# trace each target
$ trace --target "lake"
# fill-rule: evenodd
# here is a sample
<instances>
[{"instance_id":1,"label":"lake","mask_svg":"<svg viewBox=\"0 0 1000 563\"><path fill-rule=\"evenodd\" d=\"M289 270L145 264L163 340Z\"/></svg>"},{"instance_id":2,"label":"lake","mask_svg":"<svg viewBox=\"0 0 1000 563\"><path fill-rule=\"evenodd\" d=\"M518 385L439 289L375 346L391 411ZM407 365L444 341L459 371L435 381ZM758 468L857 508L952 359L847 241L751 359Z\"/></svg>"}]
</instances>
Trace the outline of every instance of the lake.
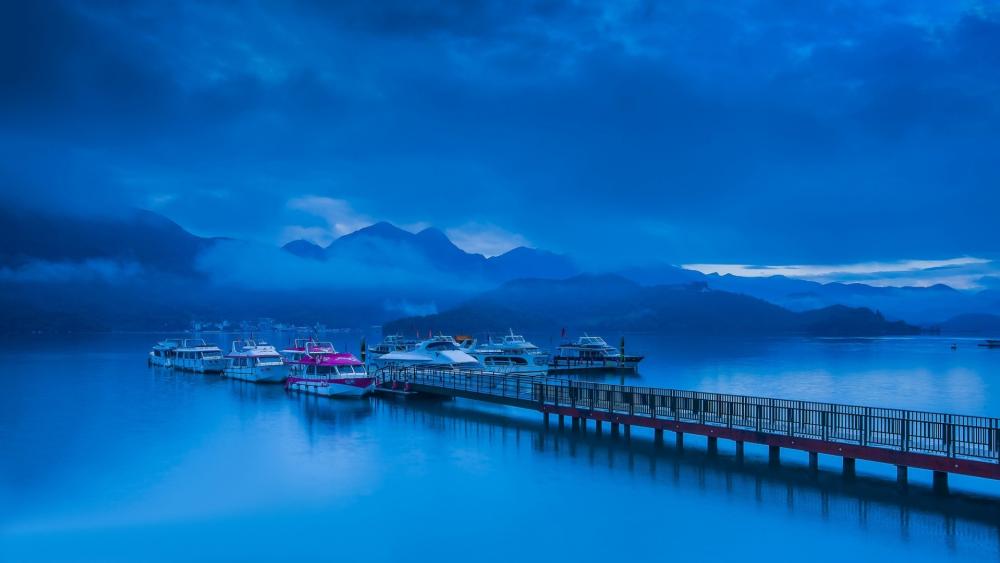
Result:
<instances>
[{"instance_id":1,"label":"lake","mask_svg":"<svg viewBox=\"0 0 1000 563\"><path fill-rule=\"evenodd\" d=\"M766 448L748 444L744 464L734 462L732 444L720 440L718 457L706 455L703 439L689 435L684 451L675 450L670 433L664 447L655 447L650 430L635 429L631 440L543 427L540 414L465 401L390 399L333 400L285 392L281 385L262 385L146 367L146 351L162 334L121 334L6 339L2 345L4 391L0 400L0 561L133 561L307 559L354 561L666 560L967 561L1000 559L1000 486L995 482L952 476L949 497L931 494L929 471L911 470L912 489L903 496L894 489L894 467L859 461L854 483L839 477L839 459L822 457L819 477L806 471L806 453L783 451L781 468L768 468ZM679 339L656 335L627 335L627 351L647 355L639 375L625 378L631 384L997 416L1000 411L1000 351L977 348L975 340L935 338L845 339ZM361 333L330 335L337 347L356 353ZM558 341L549 335L528 335L543 348ZM230 335L206 335L227 349Z\"/></svg>"}]
</instances>

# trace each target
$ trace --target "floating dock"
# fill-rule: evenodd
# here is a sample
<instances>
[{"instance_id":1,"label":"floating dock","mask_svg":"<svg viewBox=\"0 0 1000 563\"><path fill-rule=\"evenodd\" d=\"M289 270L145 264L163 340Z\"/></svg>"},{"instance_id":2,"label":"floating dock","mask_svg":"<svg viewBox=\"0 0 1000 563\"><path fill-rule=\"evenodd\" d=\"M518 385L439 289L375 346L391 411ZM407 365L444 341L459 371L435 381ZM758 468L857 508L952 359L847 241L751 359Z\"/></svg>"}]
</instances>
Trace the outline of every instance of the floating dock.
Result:
<instances>
[{"instance_id":1,"label":"floating dock","mask_svg":"<svg viewBox=\"0 0 1000 563\"><path fill-rule=\"evenodd\" d=\"M735 441L737 457L742 457L745 442L768 445L770 462L778 465L782 447L808 452L810 469L818 470L818 454L840 456L845 476L854 476L856 459L895 464L899 484L906 485L910 468L932 470L934 489L947 492L949 473L1000 480L1000 425L997 418L690 391L583 382L544 376L507 375L483 371L410 367L382 374L383 384L395 382L410 391L441 396L459 397L540 411L547 426L553 414L562 426L568 416L574 428L586 431L588 422L592 420L598 433L607 422L613 435L622 430L628 438L632 426L652 428L656 442L662 442L664 430L673 432L678 445L683 445L684 434L707 436L709 451L716 451L719 437Z\"/></svg>"}]
</instances>

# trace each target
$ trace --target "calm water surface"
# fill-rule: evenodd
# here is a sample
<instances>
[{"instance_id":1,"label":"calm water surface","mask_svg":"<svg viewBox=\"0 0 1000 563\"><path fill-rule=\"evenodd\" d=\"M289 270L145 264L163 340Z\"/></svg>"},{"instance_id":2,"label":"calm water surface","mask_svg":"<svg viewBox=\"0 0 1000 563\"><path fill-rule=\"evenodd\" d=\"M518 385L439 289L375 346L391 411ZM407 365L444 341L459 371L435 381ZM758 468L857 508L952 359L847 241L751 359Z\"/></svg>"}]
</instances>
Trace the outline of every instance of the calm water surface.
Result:
<instances>
[{"instance_id":1,"label":"calm water surface","mask_svg":"<svg viewBox=\"0 0 1000 563\"><path fill-rule=\"evenodd\" d=\"M332 400L286 393L280 385L265 386L145 367L145 353L158 335L92 335L64 339L8 340L2 344L0 421L0 561L96 560L144 561L293 559L356 561L664 560L929 561L990 561L1000 559L1000 488L995 483L952 477L953 494L944 500L927 492L927 472L910 471L915 485L905 497L895 493L892 467L858 462L859 480L847 484L836 474L838 459L821 459L825 470L815 479L804 469L806 454L783 452L781 470L766 467L766 450L748 445L745 465L734 464L731 444L720 443L719 457L706 456L701 439L689 437L685 451L653 447L649 430L635 430L630 447L620 439L543 428L539 414L457 400ZM632 334L627 348L648 355L641 374L628 383L997 416L1000 412L1000 350L985 350L961 339L956 352L945 339L771 340L685 340ZM336 335L335 344L355 353L360 335ZM531 335L543 347L551 342L547 335Z\"/></svg>"}]
</instances>

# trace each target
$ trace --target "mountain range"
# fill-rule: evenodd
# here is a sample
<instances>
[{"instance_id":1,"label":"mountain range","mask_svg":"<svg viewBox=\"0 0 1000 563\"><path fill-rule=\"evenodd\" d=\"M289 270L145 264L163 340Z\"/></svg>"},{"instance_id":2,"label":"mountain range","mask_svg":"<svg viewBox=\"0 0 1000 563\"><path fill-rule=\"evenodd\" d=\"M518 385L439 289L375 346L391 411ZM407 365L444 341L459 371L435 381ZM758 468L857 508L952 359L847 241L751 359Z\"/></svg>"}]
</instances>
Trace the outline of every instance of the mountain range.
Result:
<instances>
[{"instance_id":1,"label":"mountain range","mask_svg":"<svg viewBox=\"0 0 1000 563\"><path fill-rule=\"evenodd\" d=\"M581 268L569 257L542 250L520 247L493 258L461 250L441 231L430 227L415 234L382 221L341 237L325 248L303 240L288 242L280 250L247 243L237 248L243 255L222 254L222 259L205 260L215 249L241 241L195 236L165 217L148 211L88 216L4 207L0 211L5 231L0 241L0 319L6 330L95 330L143 328L144 319L154 319L156 327L183 326L196 318L248 318L273 316L295 322L325 322L333 326L377 324L416 312L449 311L509 281L528 285L581 275ZM617 271L607 288L591 287L587 291L627 291L648 299L661 299L677 308L681 297L702 311L705 321L728 306L750 312L749 301L740 301L733 295L780 308L783 312L770 311L783 332L801 330L798 324L818 310L831 319L841 304L847 310L868 308L887 318L952 332L985 332L997 330L992 315L1000 316L1000 291L959 291L943 285L924 288L870 286L863 284L820 283L778 276L759 278L710 275L669 265L648 266ZM232 277L221 276L235 259L253 263L263 251L282 254L287 262L273 263L261 257L260 273L239 275L276 280L264 289L250 285L230 285ZM657 317L655 301L648 308L629 305L632 326L671 326L667 317ZM315 277L310 306L301 306L301 297L294 288L280 285L288 276ZM601 318L601 295L579 296L580 314ZM399 283L387 288L370 284L371 275L397 276ZM731 320L727 330L754 328ZM336 276L340 285L325 284L325 276ZM708 331L693 320L688 318L686 326ZM394 266L388 274L374 266ZM794 321L791 313L805 313ZM317 268L296 268L313 263ZM409 283L420 276L424 283ZM536 314L524 307L523 315Z\"/></svg>"},{"instance_id":2,"label":"mountain range","mask_svg":"<svg viewBox=\"0 0 1000 563\"><path fill-rule=\"evenodd\" d=\"M744 277L732 275L706 274L669 265L656 265L617 271L620 275L644 285L654 285L701 282L715 289L754 296L794 311L803 311L839 305L877 309L889 318L902 319L924 326L945 326L948 320L960 315L977 314L1000 314L1000 291L993 289L973 291L961 291L943 284L921 287L891 287L873 286L861 283L822 283L779 275L762 277Z\"/></svg>"},{"instance_id":3,"label":"mountain range","mask_svg":"<svg viewBox=\"0 0 1000 563\"><path fill-rule=\"evenodd\" d=\"M440 229L428 228L415 234L385 222L379 222L338 238L325 248L305 240L293 240L282 247L285 251L303 258L322 261L344 259L370 264L404 257L408 261L451 275L501 282L524 277L563 278L578 274L579 270L570 258L547 251L523 247L517 247L503 254L489 258L477 253L469 253L459 248Z\"/></svg>"},{"instance_id":4,"label":"mountain range","mask_svg":"<svg viewBox=\"0 0 1000 563\"><path fill-rule=\"evenodd\" d=\"M524 331L550 331L568 327L574 332L593 330L645 331L689 335L746 335L878 336L919 333L921 329L901 321L888 321L879 313L866 308L851 308L838 305L810 311L796 312L750 296L712 289L701 283L643 286L617 275L581 275L563 280L524 279L512 281L438 314L405 318L387 324L384 329L387 333L420 334L430 331L459 332L502 332L513 325Z\"/></svg>"}]
</instances>

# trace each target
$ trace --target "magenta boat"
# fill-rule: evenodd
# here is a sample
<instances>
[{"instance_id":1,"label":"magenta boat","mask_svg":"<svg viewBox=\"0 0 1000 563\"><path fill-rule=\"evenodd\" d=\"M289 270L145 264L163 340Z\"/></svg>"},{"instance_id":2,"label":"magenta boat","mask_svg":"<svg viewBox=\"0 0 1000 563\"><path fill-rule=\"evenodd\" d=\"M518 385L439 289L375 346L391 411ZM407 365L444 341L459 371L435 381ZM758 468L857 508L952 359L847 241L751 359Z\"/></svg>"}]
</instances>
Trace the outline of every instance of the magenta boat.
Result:
<instances>
[{"instance_id":1,"label":"magenta boat","mask_svg":"<svg viewBox=\"0 0 1000 563\"><path fill-rule=\"evenodd\" d=\"M298 352L289 362L293 367L292 373L286 380L286 389L326 396L358 397L363 396L373 391L375 387L375 378L369 376L362 362L350 353L338 353L330 343L307 342L300 350L291 349L284 352Z\"/></svg>"}]
</instances>

